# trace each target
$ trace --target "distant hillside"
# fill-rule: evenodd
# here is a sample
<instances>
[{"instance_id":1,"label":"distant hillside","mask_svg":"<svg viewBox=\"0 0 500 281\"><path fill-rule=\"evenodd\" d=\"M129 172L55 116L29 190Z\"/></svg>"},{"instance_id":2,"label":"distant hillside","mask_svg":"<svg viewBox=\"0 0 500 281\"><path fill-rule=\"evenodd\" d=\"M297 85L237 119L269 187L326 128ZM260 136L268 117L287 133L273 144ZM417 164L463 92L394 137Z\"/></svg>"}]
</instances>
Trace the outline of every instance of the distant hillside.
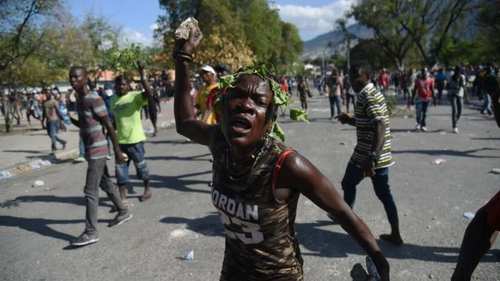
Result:
<instances>
[{"instance_id":1,"label":"distant hillside","mask_svg":"<svg viewBox=\"0 0 500 281\"><path fill-rule=\"evenodd\" d=\"M321 56L324 50L326 55L330 55L333 54L335 49L340 48L343 40L343 34L339 31L332 31L327 33L320 35L310 40L304 42L304 50L301 57L304 59L313 59ZM348 27L348 29L354 35L361 39L368 39L373 37L373 32L367 28L359 24L354 24ZM327 47L329 42L332 42L332 47Z\"/></svg>"}]
</instances>

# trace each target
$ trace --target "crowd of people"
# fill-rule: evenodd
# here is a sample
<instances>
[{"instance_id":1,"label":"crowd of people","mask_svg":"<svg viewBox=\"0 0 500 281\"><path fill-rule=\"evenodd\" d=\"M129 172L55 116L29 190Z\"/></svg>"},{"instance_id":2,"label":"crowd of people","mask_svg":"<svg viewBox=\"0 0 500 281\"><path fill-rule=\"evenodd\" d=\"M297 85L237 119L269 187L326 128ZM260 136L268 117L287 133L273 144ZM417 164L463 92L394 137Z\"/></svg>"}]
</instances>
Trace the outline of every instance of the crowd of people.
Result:
<instances>
[{"instance_id":1,"label":"crowd of people","mask_svg":"<svg viewBox=\"0 0 500 281\"><path fill-rule=\"evenodd\" d=\"M134 87L130 77L117 74L111 87L98 87L84 67L74 66L69 71L69 82L73 90L65 95L58 88L44 89L39 93L23 94L16 92L4 96L11 106L3 109L2 114L11 116L19 123L24 111L29 123L31 117L41 121L51 140L51 149L65 148L67 142L58 136L58 131L73 123L80 131L80 161L88 161L84 192L86 202L84 231L71 245L78 247L96 243L99 239L97 226L99 187L107 194L117 214L108 226L117 226L133 218L129 208L128 193L134 192L129 177L129 167L132 161L144 186L141 202L152 198L144 143L146 139L142 123L143 113L151 120L156 136L158 113L161 109L160 97L174 97L176 131L193 142L209 147L213 159L211 199L220 216L225 229L226 245L220 280L303 280L303 263L294 226L299 195L306 196L346 230L370 256L382 280L390 281L390 266L370 229L353 210L358 183L370 177L377 197L383 205L390 225L390 232L378 237L396 246L404 245L396 204L389 186L389 169L392 165L390 117L386 100L392 90L409 106L415 103L417 130L426 131L429 106L443 103L445 92L451 105L452 131L457 133L464 97L476 95L484 101L481 110L483 114L496 114L498 125L500 116L498 70L493 67L463 68L390 72L383 68L377 76L365 65L355 65L345 74L340 69L332 69L322 81L313 81L319 93L328 95L331 119L356 127L357 142L341 183L343 197L325 176L304 156L271 135L281 109L295 87L303 110L308 111L307 99L313 95L307 77L299 76L293 79L275 76L259 67L248 67L232 72L225 66L202 65L197 76L191 73L192 57L200 40L193 29L189 38L177 39L174 53L175 73L164 71L159 75L148 76L141 62L136 62L140 82ZM478 214L468 227L452 281L469 280L480 258L491 245L490 239L494 230L500 230L500 192ZM112 180L106 163L114 154L116 185Z\"/></svg>"}]
</instances>

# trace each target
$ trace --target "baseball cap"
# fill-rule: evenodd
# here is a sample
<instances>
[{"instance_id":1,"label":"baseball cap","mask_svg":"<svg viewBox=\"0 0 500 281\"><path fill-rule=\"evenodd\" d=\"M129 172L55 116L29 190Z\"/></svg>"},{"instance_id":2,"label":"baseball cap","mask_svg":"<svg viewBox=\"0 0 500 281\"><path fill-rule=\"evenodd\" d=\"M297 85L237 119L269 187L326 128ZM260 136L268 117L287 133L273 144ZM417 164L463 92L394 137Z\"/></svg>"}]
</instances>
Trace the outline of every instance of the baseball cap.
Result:
<instances>
[{"instance_id":1,"label":"baseball cap","mask_svg":"<svg viewBox=\"0 0 500 281\"><path fill-rule=\"evenodd\" d=\"M208 72L213 74L216 75L216 73L214 69L214 68L209 65L203 65L201 68L202 71Z\"/></svg>"}]
</instances>

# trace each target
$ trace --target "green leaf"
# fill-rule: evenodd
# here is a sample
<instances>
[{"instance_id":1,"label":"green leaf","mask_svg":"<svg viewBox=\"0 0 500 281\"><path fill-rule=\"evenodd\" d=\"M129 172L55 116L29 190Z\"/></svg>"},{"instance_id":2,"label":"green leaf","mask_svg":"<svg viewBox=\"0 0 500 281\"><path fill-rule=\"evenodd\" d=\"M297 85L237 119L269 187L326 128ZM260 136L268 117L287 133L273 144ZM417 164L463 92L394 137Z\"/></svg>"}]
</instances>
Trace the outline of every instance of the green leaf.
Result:
<instances>
[{"instance_id":1,"label":"green leaf","mask_svg":"<svg viewBox=\"0 0 500 281\"><path fill-rule=\"evenodd\" d=\"M303 111L305 110L295 108L291 108L293 109L290 109L290 119L294 120L295 121L302 121L308 123L309 123L307 112Z\"/></svg>"},{"instance_id":2,"label":"green leaf","mask_svg":"<svg viewBox=\"0 0 500 281\"><path fill-rule=\"evenodd\" d=\"M285 141L285 134L283 130L276 121L273 125L272 130L270 136L274 138L283 142Z\"/></svg>"}]
</instances>

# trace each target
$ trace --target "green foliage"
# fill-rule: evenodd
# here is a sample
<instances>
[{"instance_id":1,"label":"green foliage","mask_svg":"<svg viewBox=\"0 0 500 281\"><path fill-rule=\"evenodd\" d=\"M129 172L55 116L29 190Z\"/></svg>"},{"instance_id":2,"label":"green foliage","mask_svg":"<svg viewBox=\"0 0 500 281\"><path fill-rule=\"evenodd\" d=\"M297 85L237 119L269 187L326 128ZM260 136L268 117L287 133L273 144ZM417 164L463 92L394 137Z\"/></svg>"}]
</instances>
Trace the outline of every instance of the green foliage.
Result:
<instances>
[{"instance_id":1,"label":"green foliage","mask_svg":"<svg viewBox=\"0 0 500 281\"><path fill-rule=\"evenodd\" d=\"M473 8L473 1L467 0L444 0L438 1L430 0L395 1L391 0L363 0L353 7L352 14L358 22L369 27L374 30L376 42L382 47L384 52L395 60L395 64L399 66L403 64L408 54L413 48L417 50L420 56L421 63L430 66L434 65L442 54L448 36L451 30L463 24L464 15Z\"/></svg>"},{"instance_id":2,"label":"green foliage","mask_svg":"<svg viewBox=\"0 0 500 281\"><path fill-rule=\"evenodd\" d=\"M298 60L298 56L302 50L302 44L296 27L281 20L277 11L270 8L267 0L178 0L174 1L160 0L160 6L165 10L165 14L160 16L157 21L159 26L155 36L163 38L165 53L170 53L173 47L173 33L182 20L190 16L197 18L202 32L206 35L199 47L196 54L196 62L201 63L224 63L235 69L257 62L269 65L276 65L279 72L284 73L289 71L289 65Z\"/></svg>"},{"instance_id":3,"label":"green foliage","mask_svg":"<svg viewBox=\"0 0 500 281\"><path fill-rule=\"evenodd\" d=\"M139 61L147 65L151 64L152 58L148 50L136 44L131 44L130 46L123 48L114 48L108 49L105 53L105 59L102 66L104 70L105 69L113 70L117 72L126 74L131 75L137 68L137 62Z\"/></svg>"},{"instance_id":4,"label":"green foliage","mask_svg":"<svg viewBox=\"0 0 500 281\"><path fill-rule=\"evenodd\" d=\"M476 35L475 41L476 43L476 50L478 54L478 59L482 62L488 62L495 61L496 63L500 63L500 22L500 2L493 0L481 0L480 2L477 20L479 31Z\"/></svg>"},{"instance_id":5,"label":"green foliage","mask_svg":"<svg viewBox=\"0 0 500 281\"><path fill-rule=\"evenodd\" d=\"M290 111L290 119L297 121L309 122L307 112L302 109L295 108L291 108Z\"/></svg>"}]
</instances>

